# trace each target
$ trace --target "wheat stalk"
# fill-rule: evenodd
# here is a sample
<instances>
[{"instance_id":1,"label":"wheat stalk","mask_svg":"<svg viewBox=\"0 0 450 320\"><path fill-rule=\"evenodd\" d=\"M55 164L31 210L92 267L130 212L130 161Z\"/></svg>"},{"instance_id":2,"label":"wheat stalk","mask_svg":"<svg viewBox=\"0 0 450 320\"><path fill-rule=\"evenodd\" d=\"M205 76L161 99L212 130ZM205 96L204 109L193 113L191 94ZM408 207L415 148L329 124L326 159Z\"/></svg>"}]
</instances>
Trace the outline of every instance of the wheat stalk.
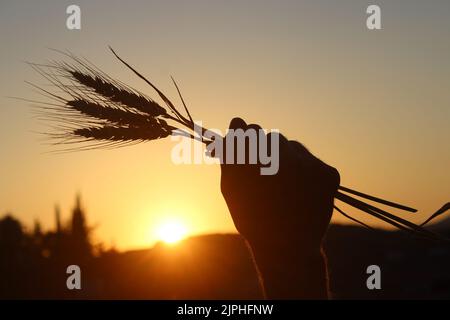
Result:
<instances>
[{"instance_id":1,"label":"wheat stalk","mask_svg":"<svg viewBox=\"0 0 450 320\"><path fill-rule=\"evenodd\" d=\"M76 144L76 148L66 148L65 151L82 150L117 147L164 138L174 133L181 134L204 143L212 142L203 137L206 128L201 128L201 137L195 134L194 123L176 82L172 79L184 107L187 117L181 114L174 105L157 87L119 56L110 48L115 57L140 78L153 88L165 104L167 109L146 95L110 77L85 59L79 58L70 53L58 51L70 59L71 63L50 61L47 65L30 63L33 68L59 90L62 94L53 93L38 86L30 84L53 101L45 103L40 102L38 114L46 120L56 121L55 132L48 134L50 138L57 139L56 145ZM420 226L351 196L349 194L391 207L414 213L418 210L341 186L334 199L350 205L397 228L421 237L437 240L444 240L440 236L425 229L423 225L450 209L450 203L446 204L429 218ZM335 205L336 210L346 217L369 228L369 226L350 216ZM170 124L166 121L181 125L183 129ZM80 148L79 143L88 143Z\"/></svg>"}]
</instances>

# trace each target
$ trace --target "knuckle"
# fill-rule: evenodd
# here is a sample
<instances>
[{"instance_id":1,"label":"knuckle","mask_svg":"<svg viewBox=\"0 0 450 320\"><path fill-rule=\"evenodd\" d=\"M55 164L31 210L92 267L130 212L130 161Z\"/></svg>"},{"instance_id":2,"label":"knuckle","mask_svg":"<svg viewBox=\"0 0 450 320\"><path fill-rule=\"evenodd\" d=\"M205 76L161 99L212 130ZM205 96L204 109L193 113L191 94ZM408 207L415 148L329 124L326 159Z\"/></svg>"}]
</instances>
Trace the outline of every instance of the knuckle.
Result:
<instances>
[{"instance_id":1,"label":"knuckle","mask_svg":"<svg viewBox=\"0 0 450 320\"><path fill-rule=\"evenodd\" d=\"M339 172L336 168L332 167L331 168L331 175L333 183L336 188L340 185L340 176Z\"/></svg>"}]
</instances>

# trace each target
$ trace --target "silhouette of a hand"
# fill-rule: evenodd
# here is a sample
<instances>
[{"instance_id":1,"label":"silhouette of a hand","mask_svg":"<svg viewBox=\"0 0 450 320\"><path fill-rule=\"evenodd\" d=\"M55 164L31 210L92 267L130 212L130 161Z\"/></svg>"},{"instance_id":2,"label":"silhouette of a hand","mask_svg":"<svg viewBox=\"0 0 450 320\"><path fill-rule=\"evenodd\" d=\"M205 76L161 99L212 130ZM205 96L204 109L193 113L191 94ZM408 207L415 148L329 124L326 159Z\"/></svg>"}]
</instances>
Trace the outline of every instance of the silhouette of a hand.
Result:
<instances>
[{"instance_id":1,"label":"silhouette of a hand","mask_svg":"<svg viewBox=\"0 0 450 320\"><path fill-rule=\"evenodd\" d=\"M246 238L252 249L258 267L262 275L267 296L271 298L327 298L326 269L321 252L321 244L332 215L334 197L340 182L338 171L315 157L300 142L288 141L282 134L270 133L266 137L269 145L273 134L279 135L279 169L276 175L260 175L260 164L221 164L221 189L237 230ZM230 129L261 129L256 125L247 125L241 118L234 118L230 124ZM224 139L232 139L229 133Z\"/></svg>"}]
</instances>

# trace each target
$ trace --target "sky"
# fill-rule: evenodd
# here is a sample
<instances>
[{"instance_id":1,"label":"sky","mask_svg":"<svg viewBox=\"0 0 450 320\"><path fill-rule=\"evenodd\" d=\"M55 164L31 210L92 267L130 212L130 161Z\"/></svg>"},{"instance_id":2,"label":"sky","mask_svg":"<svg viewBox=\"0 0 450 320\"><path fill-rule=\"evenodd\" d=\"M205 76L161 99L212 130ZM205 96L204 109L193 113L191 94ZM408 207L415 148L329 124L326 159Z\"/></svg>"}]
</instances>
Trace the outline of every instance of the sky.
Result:
<instances>
[{"instance_id":1,"label":"sky","mask_svg":"<svg viewBox=\"0 0 450 320\"><path fill-rule=\"evenodd\" d=\"M89 223L95 227L94 239L121 249L148 247L158 240L157 226L170 219L181 221L190 234L236 231L220 191L220 168L216 165L176 165L170 160L174 143L168 139L115 150L99 150L61 154L48 154L53 150L42 141L43 124L34 117L29 104L8 97L39 98L38 94L24 82L45 83L24 61L42 62L63 57L47 48L65 49L87 58L109 74L156 98L152 90L120 64L107 49L108 44L155 83L174 101L178 101L175 88L171 85L170 74L176 78L194 117L207 127L225 130L231 118L238 116L269 129L278 129L291 139L301 141L316 155L340 171L342 185L416 207L420 213L400 215L418 223L450 199L450 147L450 95L448 91L450 80L450 1L444 0L418 1L414 0L270 1L199 0L181 1L112 1L0 0L0 37L2 44L0 60L0 214L11 212L30 228L37 218L46 230L54 227L54 205L60 204L63 220L68 221L77 191L81 193ZM381 7L382 30L368 30L366 9L372 3ZM81 30L68 30L66 9L72 3L81 7ZM382 225L348 208L356 217L374 225ZM335 212L334 222L347 222Z\"/></svg>"}]
</instances>

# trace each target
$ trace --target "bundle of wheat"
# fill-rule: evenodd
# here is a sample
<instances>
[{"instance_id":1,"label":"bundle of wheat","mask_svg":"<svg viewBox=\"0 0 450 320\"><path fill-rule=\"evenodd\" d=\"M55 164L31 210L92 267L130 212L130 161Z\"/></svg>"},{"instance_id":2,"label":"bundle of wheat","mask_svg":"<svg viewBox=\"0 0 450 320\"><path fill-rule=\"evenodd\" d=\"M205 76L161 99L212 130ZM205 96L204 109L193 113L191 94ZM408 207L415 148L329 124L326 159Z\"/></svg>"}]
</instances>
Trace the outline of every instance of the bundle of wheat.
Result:
<instances>
[{"instance_id":1,"label":"bundle of wheat","mask_svg":"<svg viewBox=\"0 0 450 320\"><path fill-rule=\"evenodd\" d=\"M38 112L46 120L56 120L55 132L45 134L56 140L55 145L77 144L74 148L66 148L65 151L82 150L101 148L119 147L167 137L175 132L205 143L212 142L202 136L196 135L194 128L194 123L176 82L172 79L188 117L183 116L169 99L152 83L121 58L110 48L115 57L140 78L153 88L165 104L167 109L162 106L146 95L112 78L85 59L81 59L68 52L59 52L70 59L70 63L53 61L47 64L40 64L30 63L33 68L53 85L62 91L62 95L53 93L40 87L31 84L45 96L53 100L51 103L40 102ZM446 204L431 216L420 226L351 196L352 195L398 209L410 212L418 211L409 207L362 193L340 185L335 199L352 206L395 227L421 237L437 240L446 240L422 227L431 220L449 210L450 203ZM335 209L346 217L365 226L370 227L346 213L335 205ZM167 121L183 126L183 129L170 125ZM207 129L201 128L203 134Z\"/></svg>"}]
</instances>

